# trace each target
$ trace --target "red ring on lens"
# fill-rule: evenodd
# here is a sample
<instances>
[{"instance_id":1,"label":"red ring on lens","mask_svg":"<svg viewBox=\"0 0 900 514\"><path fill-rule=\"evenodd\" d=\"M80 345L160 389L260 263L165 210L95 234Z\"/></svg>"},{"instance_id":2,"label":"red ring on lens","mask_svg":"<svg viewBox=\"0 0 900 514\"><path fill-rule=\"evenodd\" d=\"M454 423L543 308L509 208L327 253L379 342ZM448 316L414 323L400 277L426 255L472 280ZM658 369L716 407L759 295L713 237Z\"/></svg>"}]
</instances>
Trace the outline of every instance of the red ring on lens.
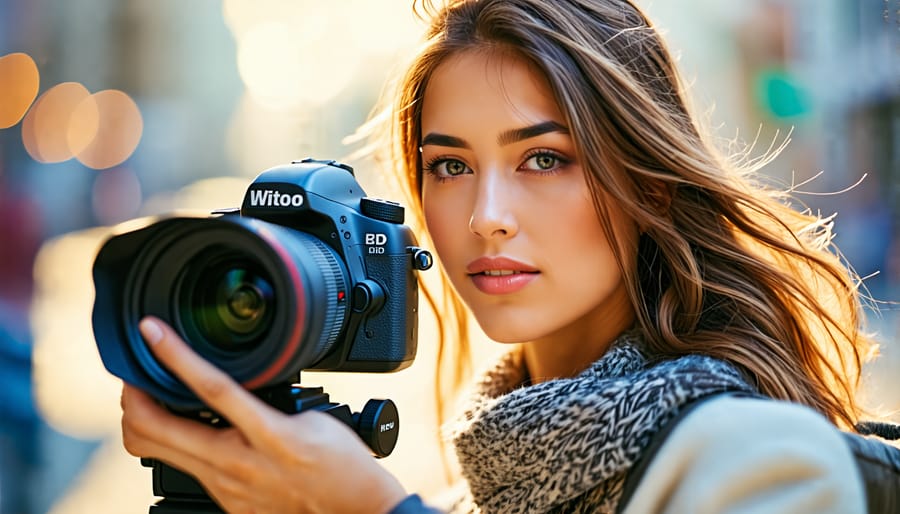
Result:
<instances>
[{"instance_id":1,"label":"red ring on lens","mask_svg":"<svg viewBox=\"0 0 900 514\"><path fill-rule=\"evenodd\" d=\"M299 271L289 253L265 227L259 227L257 233L278 255L285 266L296 291L297 305L296 321L291 331L287 344L282 353L268 368L252 379L241 384L246 388L252 390L266 385L271 381L284 369L288 362L295 354L301 342L302 331L305 321L306 306L305 301L305 293Z\"/></svg>"}]
</instances>

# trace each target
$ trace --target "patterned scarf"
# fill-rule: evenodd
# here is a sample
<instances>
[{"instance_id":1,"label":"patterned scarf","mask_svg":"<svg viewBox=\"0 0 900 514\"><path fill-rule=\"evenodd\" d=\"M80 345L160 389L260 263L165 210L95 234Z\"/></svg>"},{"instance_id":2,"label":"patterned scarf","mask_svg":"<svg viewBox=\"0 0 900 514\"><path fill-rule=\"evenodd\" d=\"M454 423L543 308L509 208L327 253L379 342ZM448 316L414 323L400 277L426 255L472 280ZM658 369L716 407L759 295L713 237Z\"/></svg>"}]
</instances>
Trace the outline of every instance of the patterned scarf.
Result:
<instances>
[{"instance_id":1,"label":"patterned scarf","mask_svg":"<svg viewBox=\"0 0 900 514\"><path fill-rule=\"evenodd\" d=\"M627 332L617 340L606 354L578 376L521 387L528 380L524 366L514 354L507 354L492 370L485 374L462 417L449 431L470 490L453 511L509 514L554 512L577 513L614 513L617 506L626 475L654 434L687 403L707 395L728 391L753 391L738 371L727 363L707 356L691 355L652 364L641 350L641 340L637 332Z\"/></svg>"}]
</instances>

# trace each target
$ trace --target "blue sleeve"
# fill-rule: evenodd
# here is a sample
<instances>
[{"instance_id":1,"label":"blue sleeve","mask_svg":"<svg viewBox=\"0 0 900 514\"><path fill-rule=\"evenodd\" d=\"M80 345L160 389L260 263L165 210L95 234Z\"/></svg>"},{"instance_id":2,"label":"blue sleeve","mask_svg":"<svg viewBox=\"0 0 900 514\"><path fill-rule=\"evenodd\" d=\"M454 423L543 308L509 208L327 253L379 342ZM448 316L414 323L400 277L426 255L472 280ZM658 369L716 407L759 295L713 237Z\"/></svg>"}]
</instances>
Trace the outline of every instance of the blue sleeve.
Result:
<instances>
[{"instance_id":1,"label":"blue sleeve","mask_svg":"<svg viewBox=\"0 0 900 514\"><path fill-rule=\"evenodd\" d=\"M430 507L426 506L418 495L413 494L408 496L400 503L393 508L388 514L443 514L441 511Z\"/></svg>"}]
</instances>

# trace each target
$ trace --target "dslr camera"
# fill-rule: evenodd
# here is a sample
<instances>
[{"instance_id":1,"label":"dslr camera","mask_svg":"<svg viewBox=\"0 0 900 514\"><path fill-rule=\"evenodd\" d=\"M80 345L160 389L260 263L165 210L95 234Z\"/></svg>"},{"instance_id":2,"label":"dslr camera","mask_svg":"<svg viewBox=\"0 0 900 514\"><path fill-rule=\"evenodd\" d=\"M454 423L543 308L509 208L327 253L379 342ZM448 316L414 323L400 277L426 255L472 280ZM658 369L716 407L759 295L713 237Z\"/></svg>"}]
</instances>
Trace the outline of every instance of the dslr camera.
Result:
<instances>
[{"instance_id":1,"label":"dslr camera","mask_svg":"<svg viewBox=\"0 0 900 514\"><path fill-rule=\"evenodd\" d=\"M97 346L103 363L111 373L149 393L174 412L214 424L228 424L211 412L182 382L154 358L137 329L139 320L149 314L168 322L195 351L270 404L290 414L316 408L331 413L355 429L378 458L392 452L399 428L396 408L390 400L370 400L360 414L331 401L321 388L299 387L299 371L391 372L410 366L416 354L418 297L416 272L432 266L431 254L417 246L411 230L404 223L404 209L398 203L367 197L348 165L329 160L304 159L263 171L247 189L240 208L216 210L211 215L144 218L120 225L99 250L92 270L96 293L92 320ZM206 495L185 475L160 463L144 462L154 467L154 493L167 498L150 512L191 512Z\"/></svg>"}]
</instances>

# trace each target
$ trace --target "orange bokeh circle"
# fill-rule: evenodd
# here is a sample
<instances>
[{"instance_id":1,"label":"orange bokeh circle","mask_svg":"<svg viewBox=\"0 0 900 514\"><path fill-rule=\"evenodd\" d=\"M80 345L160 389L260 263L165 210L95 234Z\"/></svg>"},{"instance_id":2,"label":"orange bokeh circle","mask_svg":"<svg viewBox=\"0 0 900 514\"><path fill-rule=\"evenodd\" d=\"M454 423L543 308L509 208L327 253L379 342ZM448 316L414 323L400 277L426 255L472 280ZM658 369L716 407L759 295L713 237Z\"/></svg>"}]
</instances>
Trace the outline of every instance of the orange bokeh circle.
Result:
<instances>
[{"instance_id":1,"label":"orange bokeh circle","mask_svg":"<svg viewBox=\"0 0 900 514\"><path fill-rule=\"evenodd\" d=\"M69 123L76 108L81 102L90 97L90 93L83 85L73 82L67 82L56 85L42 94L25 117L22 124L22 138L26 149L33 159L43 163L61 162L72 158L79 149L70 147L68 135Z\"/></svg>"},{"instance_id":2,"label":"orange bokeh circle","mask_svg":"<svg viewBox=\"0 0 900 514\"><path fill-rule=\"evenodd\" d=\"M39 70L31 57L23 53L12 53L0 57L0 129L11 127L20 121L36 97L39 89Z\"/></svg>"},{"instance_id":3,"label":"orange bokeh circle","mask_svg":"<svg viewBox=\"0 0 900 514\"><path fill-rule=\"evenodd\" d=\"M57 85L41 95L23 120L22 129L23 142L28 153L37 161L44 163L61 162L75 157L86 166L95 169L106 169L120 164L133 154L142 135L143 121L138 106L126 93L116 90L104 90L92 95L80 83L68 82Z\"/></svg>"},{"instance_id":4,"label":"orange bokeh circle","mask_svg":"<svg viewBox=\"0 0 900 514\"><path fill-rule=\"evenodd\" d=\"M130 157L136 148L141 138L143 129L143 121L138 105L125 93L118 90L103 90L82 100L75 108L69 123L68 138L70 147L75 149L75 157L86 166L95 169L106 169L120 164Z\"/></svg>"}]
</instances>

